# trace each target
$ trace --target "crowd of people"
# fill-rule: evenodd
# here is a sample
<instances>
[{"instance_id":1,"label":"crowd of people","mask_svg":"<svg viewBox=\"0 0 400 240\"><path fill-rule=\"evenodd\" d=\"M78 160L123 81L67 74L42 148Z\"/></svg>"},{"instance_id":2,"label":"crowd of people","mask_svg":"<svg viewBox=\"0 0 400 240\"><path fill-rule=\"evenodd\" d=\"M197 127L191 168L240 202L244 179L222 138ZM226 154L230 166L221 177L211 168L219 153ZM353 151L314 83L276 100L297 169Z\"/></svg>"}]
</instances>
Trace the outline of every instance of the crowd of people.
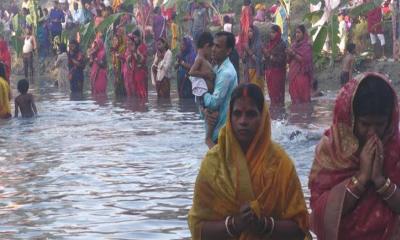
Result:
<instances>
[{"instance_id":1,"label":"crowd of people","mask_svg":"<svg viewBox=\"0 0 400 240\"><path fill-rule=\"evenodd\" d=\"M82 94L86 75L90 81L92 95L107 95L108 80L113 79L114 95L133 99L147 99L149 90L148 82L152 83L160 100L170 98L172 80L176 77L178 97L195 99L206 126L205 142L210 149L202 163L195 187L192 207L189 213L189 225L193 239L304 239L310 239L310 229L321 239L398 239L400 235L400 193L399 189L400 143L398 98L388 78L378 73L368 73L352 77L356 45L352 43L346 44L341 79L342 88L337 97L331 128L326 131L317 147L309 179L311 218L309 215L294 164L283 148L272 140L269 107L282 106L285 102L285 82L289 82L289 94L293 104L309 103L312 97L313 61L311 40L304 25L298 25L290 38L285 7L280 1L269 9L259 5L253 6L250 0L244 0L236 38L233 19L227 15L223 18L223 31L211 34L209 27L212 22L209 6L205 1L190 1L182 26L176 22L174 13L147 3L145 11L136 12L136 17L126 13L113 24L111 48L105 46L104 32L98 31L88 50L83 51L79 34L68 41L68 46L60 41L62 32L89 22L97 26L112 13L133 11L119 1L81 1L73 3L73 12L69 10L67 2L55 2L50 12L43 8L36 34L29 20L30 0L25 0L22 6L26 33L23 39L23 57L25 78L18 81L17 87L20 94L15 100L15 116L31 117L37 114L34 96L28 93L29 83L34 77L34 54L39 50L39 57L53 54L50 46L55 45L58 52L54 67L58 69L58 85L61 89ZM0 37L0 54L0 118L11 118L10 102L11 94L10 86L11 60L6 38ZM133 22L140 24L152 10L152 20L150 25L154 42L146 42L146 26L127 31L126 25ZM268 21L272 16L278 24L270 25L268 41L264 42L256 23ZM370 40L383 39L379 32L373 32ZM269 106L264 99L268 93L270 100Z\"/></svg>"}]
</instances>

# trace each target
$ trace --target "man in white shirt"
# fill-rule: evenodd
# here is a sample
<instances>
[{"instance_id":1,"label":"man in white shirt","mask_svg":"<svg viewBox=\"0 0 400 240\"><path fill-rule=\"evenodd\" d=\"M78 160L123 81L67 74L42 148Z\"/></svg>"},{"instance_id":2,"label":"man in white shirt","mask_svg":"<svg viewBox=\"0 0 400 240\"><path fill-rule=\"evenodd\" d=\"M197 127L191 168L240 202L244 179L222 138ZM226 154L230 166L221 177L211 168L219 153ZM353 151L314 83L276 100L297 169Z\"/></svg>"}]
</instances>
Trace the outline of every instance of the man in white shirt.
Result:
<instances>
[{"instance_id":1,"label":"man in white shirt","mask_svg":"<svg viewBox=\"0 0 400 240\"><path fill-rule=\"evenodd\" d=\"M73 10L72 15L74 25L75 24L84 24L85 22L85 20L82 8L79 8L79 6L78 2L74 2L73 6Z\"/></svg>"}]
</instances>

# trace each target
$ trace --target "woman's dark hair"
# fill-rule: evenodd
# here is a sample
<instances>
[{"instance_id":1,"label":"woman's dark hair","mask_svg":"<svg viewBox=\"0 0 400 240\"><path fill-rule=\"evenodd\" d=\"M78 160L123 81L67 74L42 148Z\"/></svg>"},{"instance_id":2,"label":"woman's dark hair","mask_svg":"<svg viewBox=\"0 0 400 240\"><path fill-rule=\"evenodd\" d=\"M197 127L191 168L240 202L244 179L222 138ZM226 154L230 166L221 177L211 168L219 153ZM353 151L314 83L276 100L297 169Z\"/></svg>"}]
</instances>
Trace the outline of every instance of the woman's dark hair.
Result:
<instances>
[{"instance_id":1,"label":"woman's dark hair","mask_svg":"<svg viewBox=\"0 0 400 240\"><path fill-rule=\"evenodd\" d=\"M297 28L298 29L304 34L306 33L306 29L304 25L298 25Z\"/></svg>"},{"instance_id":2,"label":"woman's dark hair","mask_svg":"<svg viewBox=\"0 0 400 240\"><path fill-rule=\"evenodd\" d=\"M280 32L281 30L279 25L273 24L275 25L272 25L271 29L275 32Z\"/></svg>"},{"instance_id":3,"label":"woman's dark hair","mask_svg":"<svg viewBox=\"0 0 400 240\"><path fill-rule=\"evenodd\" d=\"M22 94L26 94L29 88L29 83L26 79L22 79L18 81L17 87L18 91Z\"/></svg>"},{"instance_id":4,"label":"woman's dark hair","mask_svg":"<svg viewBox=\"0 0 400 240\"><path fill-rule=\"evenodd\" d=\"M265 100L263 93L260 87L255 84L249 83L244 83L246 84L241 84L233 91L230 102L230 113L232 114L235 101L243 97L249 97L253 100L257 107L260 113L263 111Z\"/></svg>"},{"instance_id":5,"label":"woman's dark hair","mask_svg":"<svg viewBox=\"0 0 400 240\"><path fill-rule=\"evenodd\" d=\"M249 6L251 4L251 0L244 0L243 3L245 6Z\"/></svg>"},{"instance_id":6,"label":"woman's dark hair","mask_svg":"<svg viewBox=\"0 0 400 240\"><path fill-rule=\"evenodd\" d=\"M140 30L138 29L136 29L132 34L138 38L139 42L140 45L142 42L142 34Z\"/></svg>"},{"instance_id":7,"label":"woman's dark hair","mask_svg":"<svg viewBox=\"0 0 400 240\"><path fill-rule=\"evenodd\" d=\"M2 62L0 62L0 77L7 81L9 80L7 79L6 78L6 67L4 63Z\"/></svg>"},{"instance_id":8,"label":"woman's dark hair","mask_svg":"<svg viewBox=\"0 0 400 240\"><path fill-rule=\"evenodd\" d=\"M392 89L386 81L381 78L377 76L369 76L362 80L354 97L353 104L353 110L355 118L365 116L371 115L380 116L386 116L390 117L393 111L395 98L394 93Z\"/></svg>"}]
</instances>

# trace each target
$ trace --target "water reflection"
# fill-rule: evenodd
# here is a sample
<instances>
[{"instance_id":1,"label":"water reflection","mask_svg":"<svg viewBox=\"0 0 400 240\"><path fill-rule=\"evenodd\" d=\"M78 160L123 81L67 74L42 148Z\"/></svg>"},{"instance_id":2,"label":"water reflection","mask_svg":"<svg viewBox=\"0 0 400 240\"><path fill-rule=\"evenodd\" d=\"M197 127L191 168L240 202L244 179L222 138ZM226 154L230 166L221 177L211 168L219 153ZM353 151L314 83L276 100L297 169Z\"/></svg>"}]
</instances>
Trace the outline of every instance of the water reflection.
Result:
<instances>
[{"instance_id":1,"label":"water reflection","mask_svg":"<svg viewBox=\"0 0 400 240\"><path fill-rule=\"evenodd\" d=\"M50 84L40 83L41 89L33 88L39 110L39 118L21 119L0 122L0 239L58 239L62 238L85 239L190 239L186 220L187 212L191 205L194 182L202 159L207 150L204 144L204 125L197 112L197 105L190 99L179 100L174 92L170 101L158 100L153 90L148 99L121 98L94 98L89 94L69 96L60 92ZM291 106L287 109L271 109L273 138L287 150L294 160L307 198L309 194L306 186L309 169L313 158L314 148L323 130L328 125L332 100L323 98L311 106L300 108ZM301 133L291 137L296 130Z\"/></svg>"}]
</instances>

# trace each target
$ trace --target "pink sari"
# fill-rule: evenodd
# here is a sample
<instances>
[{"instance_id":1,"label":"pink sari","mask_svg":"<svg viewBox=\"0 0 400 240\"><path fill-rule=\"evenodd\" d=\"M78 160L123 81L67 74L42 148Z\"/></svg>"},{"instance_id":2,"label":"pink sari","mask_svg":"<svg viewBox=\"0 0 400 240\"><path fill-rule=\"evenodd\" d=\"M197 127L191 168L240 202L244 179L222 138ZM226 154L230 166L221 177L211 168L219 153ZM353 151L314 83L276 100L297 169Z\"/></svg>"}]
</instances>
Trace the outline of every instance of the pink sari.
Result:
<instances>
[{"instance_id":1,"label":"pink sari","mask_svg":"<svg viewBox=\"0 0 400 240\"><path fill-rule=\"evenodd\" d=\"M134 68L135 64L134 59L131 55L132 55L132 46L128 46L130 45L128 43L123 59L123 63L122 70L124 82L125 89L126 91L126 95L129 97L133 96L134 92L134 86L133 82L134 72Z\"/></svg>"},{"instance_id":2,"label":"pink sari","mask_svg":"<svg viewBox=\"0 0 400 240\"><path fill-rule=\"evenodd\" d=\"M362 196L354 210L342 217L342 209L346 191L345 186L359 169L359 158L354 155L358 148L358 139L353 135L354 119L352 107L353 98L361 81L368 76L378 76L388 82L389 81L385 76L375 73L366 73L347 83L341 90L336 100L333 123L330 129L326 131L316 149L316 154L309 178L309 187L311 191L311 207L312 211L311 220L312 229L317 235L319 240L385 240L400 239L400 217L392 211L376 192L371 188ZM399 112L397 96L388 133L384 138L384 172L395 184L400 185L400 155Z\"/></svg>"},{"instance_id":3,"label":"pink sari","mask_svg":"<svg viewBox=\"0 0 400 240\"><path fill-rule=\"evenodd\" d=\"M291 97L292 103L296 104L299 103L307 103L311 101L311 86L313 78L313 69L312 48L307 34L304 34L304 37L302 41L293 43L291 49L301 58L292 57L289 61L289 70L288 74L289 86L289 92Z\"/></svg>"},{"instance_id":4,"label":"pink sari","mask_svg":"<svg viewBox=\"0 0 400 240\"><path fill-rule=\"evenodd\" d=\"M146 45L142 43L139 47L138 46L137 52L144 58L140 59L142 61L135 61L135 70L133 74L133 83L136 97L145 98L147 97L147 75L148 77L147 70L146 62L147 60L147 49Z\"/></svg>"},{"instance_id":5,"label":"pink sari","mask_svg":"<svg viewBox=\"0 0 400 240\"><path fill-rule=\"evenodd\" d=\"M96 53L94 53L93 62L90 75L92 93L95 94L104 94L106 93L107 83L107 71L106 56L105 47L103 42L99 36L95 41L94 43L96 44L98 49Z\"/></svg>"}]
</instances>

